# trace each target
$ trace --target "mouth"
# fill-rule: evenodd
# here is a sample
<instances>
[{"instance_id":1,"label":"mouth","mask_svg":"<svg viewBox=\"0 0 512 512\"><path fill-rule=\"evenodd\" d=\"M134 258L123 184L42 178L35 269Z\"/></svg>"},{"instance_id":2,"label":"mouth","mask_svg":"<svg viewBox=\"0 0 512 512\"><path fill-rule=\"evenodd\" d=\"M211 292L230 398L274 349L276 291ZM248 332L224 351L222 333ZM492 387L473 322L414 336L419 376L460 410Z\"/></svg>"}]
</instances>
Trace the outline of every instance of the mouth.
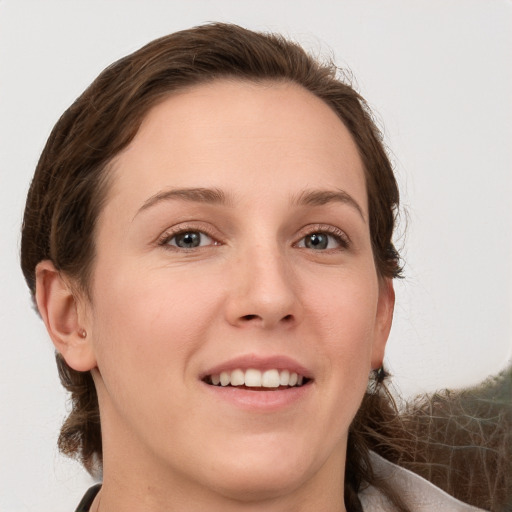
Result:
<instances>
[{"instance_id":1,"label":"mouth","mask_svg":"<svg viewBox=\"0 0 512 512\"><path fill-rule=\"evenodd\" d=\"M208 385L220 387L232 387L256 391L270 391L283 390L302 387L312 380L299 373L286 369L277 369L277 368L261 370L254 368L244 369L238 368L230 371L223 371L205 376L202 380Z\"/></svg>"}]
</instances>

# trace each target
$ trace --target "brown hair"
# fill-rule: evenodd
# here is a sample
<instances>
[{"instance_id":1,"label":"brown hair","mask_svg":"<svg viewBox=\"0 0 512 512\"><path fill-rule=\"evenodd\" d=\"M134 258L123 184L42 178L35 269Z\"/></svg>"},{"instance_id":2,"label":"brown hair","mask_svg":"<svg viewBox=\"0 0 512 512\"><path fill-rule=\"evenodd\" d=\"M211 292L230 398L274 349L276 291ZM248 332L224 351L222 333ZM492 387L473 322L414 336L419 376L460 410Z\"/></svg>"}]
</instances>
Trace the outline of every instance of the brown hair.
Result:
<instances>
[{"instance_id":1,"label":"brown hair","mask_svg":"<svg viewBox=\"0 0 512 512\"><path fill-rule=\"evenodd\" d=\"M50 259L58 270L70 277L87 293L95 250L94 241L95 223L108 191L108 163L132 140L149 109L175 91L224 77L256 81L289 81L300 85L320 98L336 112L353 137L364 165L368 195L370 232L376 268L381 277L397 277L401 273L392 239L399 199L397 184L379 132L364 99L341 77L338 69L331 63L322 64L310 56L299 46L276 35L256 33L234 25L210 24L179 32L156 40L105 69L99 76L62 116L54 128L40 158L28 195L22 231L21 262L23 271L31 292L35 294L35 267L41 260ZM101 431L96 391L90 374L75 371L57 354L59 374L64 387L71 392L72 410L61 430L59 446L64 453L79 457L87 469L91 470L95 456L102 458ZM368 457L369 437L373 430L379 431L378 419L385 411L394 410L378 390L384 374L380 372L376 377L375 389L367 394L350 431L345 490L346 506L352 511L362 510L357 494L364 483L377 485L397 504L397 510L405 510L397 496L373 475Z\"/></svg>"}]
</instances>

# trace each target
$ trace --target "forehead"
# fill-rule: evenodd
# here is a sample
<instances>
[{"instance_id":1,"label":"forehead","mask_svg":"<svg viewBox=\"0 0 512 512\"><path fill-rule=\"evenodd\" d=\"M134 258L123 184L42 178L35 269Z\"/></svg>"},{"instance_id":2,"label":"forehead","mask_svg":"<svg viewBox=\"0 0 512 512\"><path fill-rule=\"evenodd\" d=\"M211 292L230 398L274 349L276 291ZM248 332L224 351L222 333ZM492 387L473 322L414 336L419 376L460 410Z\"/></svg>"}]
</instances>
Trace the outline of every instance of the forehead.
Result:
<instances>
[{"instance_id":1,"label":"forehead","mask_svg":"<svg viewBox=\"0 0 512 512\"><path fill-rule=\"evenodd\" d=\"M292 83L282 82L267 82L259 83L235 80L221 80L196 86L185 91L172 94L149 111L131 143L112 162L111 198L122 196L126 199L139 202L165 187L217 187L247 196L263 189L293 193L295 188L341 188L358 197L363 209L367 209L363 166L356 146L349 132L337 115L326 103L302 87Z\"/></svg>"}]
</instances>

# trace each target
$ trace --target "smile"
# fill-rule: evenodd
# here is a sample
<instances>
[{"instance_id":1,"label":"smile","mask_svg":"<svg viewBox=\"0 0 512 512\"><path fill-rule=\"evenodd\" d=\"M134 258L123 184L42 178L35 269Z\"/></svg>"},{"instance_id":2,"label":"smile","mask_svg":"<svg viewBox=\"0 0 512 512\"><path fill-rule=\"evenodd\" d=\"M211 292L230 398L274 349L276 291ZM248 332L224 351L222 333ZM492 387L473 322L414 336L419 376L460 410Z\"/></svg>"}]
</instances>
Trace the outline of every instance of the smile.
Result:
<instances>
[{"instance_id":1,"label":"smile","mask_svg":"<svg viewBox=\"0 0 512 512\"><path fill-rule=\"evenodd\" d=\"M215 386L223 386L240 387L254 389L282 389L294 387L299 387L307 383L309 380L302 375L286 369L283 370L273 369L260 370L252 368L244 370L239 368L231 371L224 371L206 376L203 380L208 384Z\"/></svg>"}]
</instances>

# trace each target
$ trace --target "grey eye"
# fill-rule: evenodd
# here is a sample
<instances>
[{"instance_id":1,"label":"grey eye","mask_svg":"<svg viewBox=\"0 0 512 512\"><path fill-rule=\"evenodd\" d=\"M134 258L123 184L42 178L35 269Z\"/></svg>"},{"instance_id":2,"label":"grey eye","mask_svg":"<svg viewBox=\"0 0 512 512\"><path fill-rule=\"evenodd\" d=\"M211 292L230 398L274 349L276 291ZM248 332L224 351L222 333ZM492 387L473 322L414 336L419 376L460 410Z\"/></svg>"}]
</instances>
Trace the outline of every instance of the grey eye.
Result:
<instances>
[{"instance_id":1,"label":"grey eye","mask_svg":"<svg viewBox=\"0 0 512 512\"><path fill-rule=\"evenodd\" d=\"M298 242L297 247L318 251L346 248L348 247L348 243L342 234L332 233L324 231L316 231L306 235Z\"/></svg>"},{"instance_id":2,"label":"grey eye","mask_svg":"<svg viewBox=\"0 0 512 512\"><path fill-rule=\"evenodd\" d=\"M199 231L185 231L175 235L168 240L167 244L180 248L189 249L212 244L213 242L211 238L205 234Z\"/></svg>"},{"instance_id":3,"label":"grey eye","mask_svg":"<svg viewBox=\"0 0 512 512\"><path fill-rule=\"evenodd\" d=\"M185 248L192 248L196 247L200 245L200 241L201 235L197 232L185 232L175 236L175 242L178 247Z\"/></svg>"},{"instance_id":4,"label":"grey eye","mask_svg":"<svg viewBox=\"0 0 512 512\"><path fill-rule=\"evenodd\" d=\"M319 250L328 248L329 242L329 235L322 233L313 233L304 237L304 246L310 249Z\"/></svg>"}]
</instances>

